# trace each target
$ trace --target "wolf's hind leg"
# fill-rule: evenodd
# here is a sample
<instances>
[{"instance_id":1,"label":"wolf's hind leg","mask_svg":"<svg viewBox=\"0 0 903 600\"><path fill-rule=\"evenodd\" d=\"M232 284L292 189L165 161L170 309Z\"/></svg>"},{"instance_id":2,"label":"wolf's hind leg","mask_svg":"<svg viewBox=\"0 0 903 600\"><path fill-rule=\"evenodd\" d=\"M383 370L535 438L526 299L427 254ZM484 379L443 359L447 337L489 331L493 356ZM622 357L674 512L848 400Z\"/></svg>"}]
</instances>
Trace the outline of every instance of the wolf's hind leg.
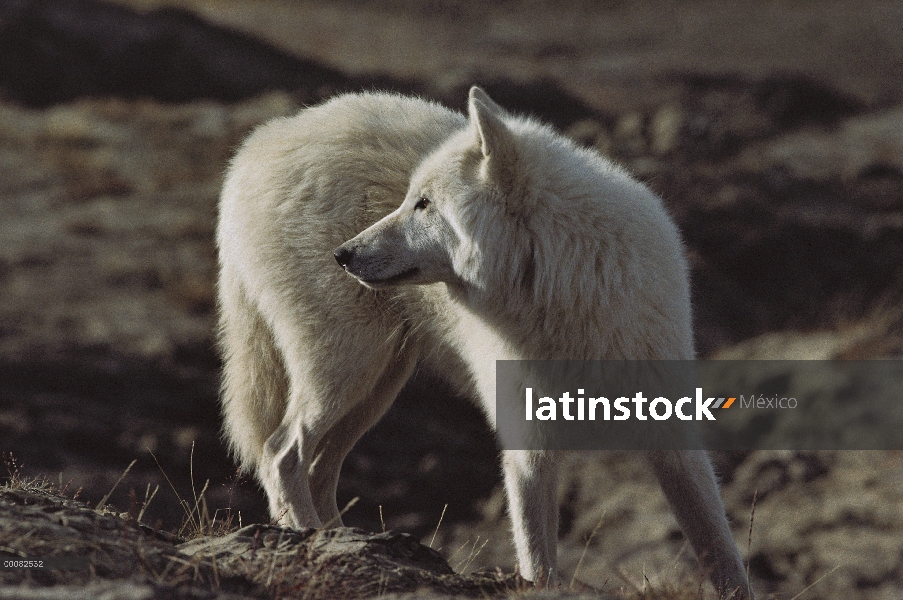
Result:
<instances>
[{"instance_id":1,"label":"wolf's hind leg","mask_svg":"<svg viewBox=\"0 0 903 600\"><path fill-rule=\"evenodd\" d=\"M289 382L288 400L280 425L266 442L260 468L261 479L270 500L271 516L278 519L285 515L287 524L298 527L319 527L336 517L335 488L342 460L363 432L384 413L411 371L416 352L413 340L407 338L408 329L397 313L387 309L382 298L368 294L360 295L358 286L339 271L337 283L330 287L330 296L320 303L300 292L282 298L271 312L276 342L283 357Z\"/></svg>"},{"instance_id":2,"label":"wolf's hind leg","mask_svg":"<svg viewBox=\"0 0 903 600\"><path fill-rule=\"evenodd\" d=\"M275 522L297 528L318 527L322 525L314 508L307 477L306 466L312 453L305 445L303 430L295 422L285 421L266 440L259 469L259 477L266 493L269 503L271 517Z\"/></svg>"},{"instance_id":3,"label":"wolf's hind leg","mask_svg":"<svg viewBox=\"0 0 903 600\"><path fill-rule=\"evenodd\" d=\"M336 498L336 493L341 467L347 454L368 429L374 425L387 411L412 373L417 362L415 353L411 351L401 353L393 360L373 387L366 399L334 425L320 441L316 450L315 458L310 470L310 484L314 505L323 525L329 527L341 526L342 522Z\"/></svg>"}]
</instances>

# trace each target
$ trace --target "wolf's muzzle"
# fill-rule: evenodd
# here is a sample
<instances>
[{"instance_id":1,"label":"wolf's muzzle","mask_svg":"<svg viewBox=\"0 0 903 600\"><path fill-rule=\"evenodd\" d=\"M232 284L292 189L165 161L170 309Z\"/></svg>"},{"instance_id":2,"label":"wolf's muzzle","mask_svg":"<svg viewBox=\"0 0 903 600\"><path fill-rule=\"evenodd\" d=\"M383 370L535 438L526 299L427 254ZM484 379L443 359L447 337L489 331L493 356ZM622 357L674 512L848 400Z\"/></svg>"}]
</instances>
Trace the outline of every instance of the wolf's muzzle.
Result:
<instances>
[{"instance_id":1,"label":"wolf's muzzle","mask_svg":"<svg viewBox=\"0 0 903 600\"><path fill-rule=\"evenodd\" d=\"M342 245L335 250L333 254L337 262L343 269L347 269L354 256L354 250L344 245Z\"/></svg>"}]
</instances>

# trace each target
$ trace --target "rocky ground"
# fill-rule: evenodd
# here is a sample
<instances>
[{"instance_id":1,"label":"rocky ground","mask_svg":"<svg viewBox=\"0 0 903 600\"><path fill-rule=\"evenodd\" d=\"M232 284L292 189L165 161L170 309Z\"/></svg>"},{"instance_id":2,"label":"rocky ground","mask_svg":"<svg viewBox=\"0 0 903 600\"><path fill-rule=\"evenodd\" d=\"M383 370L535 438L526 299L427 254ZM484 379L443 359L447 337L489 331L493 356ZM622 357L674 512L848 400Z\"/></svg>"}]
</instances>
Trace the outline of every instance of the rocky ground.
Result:
<instances>
[{"instance_id":1,"label":"rocky ground","mask_svg":"<svg viewBox=\"0 0 903 600\"><path fill-rule=\"evenodd\" d=\"M4 524L5 558L77 556L92 556L89 568L65 570L6 569L0 593L4 599L17 592L27 597L82 598L114 597L143 598L217 598L223 600L284 597L329 598L365 598L401 592L486 596L521 590L527 586L517 575L497 573L456 575L442 556L407 533L386 532L374 534L351 528L293 530L265 525L249 525L230 532L196 529L189 540L141 525L141 511L118 514L100 505L93 509L73 500L47 493L44 483L16 481L0 491L0 518Z\"/></svg>"},{"instance_id":2,"label":"rocky ground","mask_svg":"<svg viewBox=\"0 0 903 600\"><path fill-rule=\"evenodd\" d=\"M141 520L151 529L187 536L184 504L201 494L214 522L245 526L267 521L260 490L238 476L219 439L214 301L215 256L212 241L217 196L228 157L253 126L344 90L376 87L426 95L461 109L470 83L481 82L502 105L536 115L623 164L663 196L685 235L693 264L697 343L701 355L728 358L881 358L903 354L903 44L903 7L897 2L562 2L362 2L123 0L115 3L11 0L0 4L0 445L12 473L40 476L95 506L136 459L108 502L123 513L148 504ZM806 598L890 599L903 597L903 456L898 452L787 452L718 454L729 513L759 594ZM477 411L426 375L411 384L381 424L361 441L344 466L339 502L361 498L346 514L346 523L374 531L393 529L431 540L456 571L514 568L492 439ZM649 473L630 452L576 456L562 478L562 563L567 577L613 594L661 582L696 581L694 562ZM49 582L0 572L0 599L57 582L61 598L87 580ZM0 527L0 554L13 547L18 535L7 517ZM53 501L2 497L5 507Z\"/></svg>"}]
</instances>

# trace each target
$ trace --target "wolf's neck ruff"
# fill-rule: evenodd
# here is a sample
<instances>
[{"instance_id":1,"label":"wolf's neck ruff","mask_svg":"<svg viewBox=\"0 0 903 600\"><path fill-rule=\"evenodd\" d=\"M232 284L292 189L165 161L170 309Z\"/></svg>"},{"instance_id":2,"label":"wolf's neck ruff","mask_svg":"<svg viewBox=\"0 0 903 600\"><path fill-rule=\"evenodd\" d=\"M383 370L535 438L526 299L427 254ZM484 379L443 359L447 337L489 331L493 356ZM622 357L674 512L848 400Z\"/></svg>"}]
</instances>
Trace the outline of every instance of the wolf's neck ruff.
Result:
<instances>
[{"instance_id":1,"label":"wolf's neck ruff","mask_svg":"<svg viewBox=\"0 0 903 600\"><path fill-rule=\"evenodd\" d=\"M453 257L457 282L464 291L452 296L508 341L514 352L526 359L689 359L693 357L688 270L679 236L659 200L649 190L594 153L576 147L542 124L494 111L483 119L471 117L471 125L435 152L449 163L459 154L479 150L481 158L462 169L461 178L474 182L455 230L464 232ZM460 138L475 140L475 148L467 148ZM472 110L491 110L478 100Z\"/></svg>"}]
</instances>

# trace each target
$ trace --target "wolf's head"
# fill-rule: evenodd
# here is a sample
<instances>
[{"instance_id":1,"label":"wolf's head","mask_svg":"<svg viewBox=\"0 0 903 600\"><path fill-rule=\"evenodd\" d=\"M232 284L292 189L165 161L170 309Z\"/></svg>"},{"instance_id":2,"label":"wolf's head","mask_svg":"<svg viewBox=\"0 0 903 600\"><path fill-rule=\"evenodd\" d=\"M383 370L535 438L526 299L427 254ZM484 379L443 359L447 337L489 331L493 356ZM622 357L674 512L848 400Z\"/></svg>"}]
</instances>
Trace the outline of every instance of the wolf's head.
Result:
<instances>
[{"instance_id":1,"label":"wolf's head","mask_svg":"<svg viewBox=\"0 0 903 600\"><path fill-rule=\"evenodd\" d=\"M405 283L445 283L469 309L524 347L534 339L543 345L525 353L531 356L582 357L692 357L688 269L677 229L655 194L597 153L580 147L543 124L507 113L476 86L470 92L468 107L469 123L443 143L414 170L406 197L399 208L338 248L334 255L345 270L370 288ZM565 323L580 323L580 331L568 336L561 335Z\"/></svg>"},{"instance_id":2,"label":"wolf's head","mask_svg":"<svg viewBox=\"0 0 903 600\"><path fill-rule=\"evenodd\" d=\"M345 270L369 287L379 288L402 283L426 283L472 284L485 280L485 270L496 242L512 234L510 229L523 221L517 218L529 205L528 194L520 193L518 172L519 155L511 125L520 121L500 108L480 87L470 89L468 108L469 124L423 160L412 176L408 193L399 208L335 250L335 258ZM510 246L505 252L511 258Z\"/></svg>"}]
</instances>

